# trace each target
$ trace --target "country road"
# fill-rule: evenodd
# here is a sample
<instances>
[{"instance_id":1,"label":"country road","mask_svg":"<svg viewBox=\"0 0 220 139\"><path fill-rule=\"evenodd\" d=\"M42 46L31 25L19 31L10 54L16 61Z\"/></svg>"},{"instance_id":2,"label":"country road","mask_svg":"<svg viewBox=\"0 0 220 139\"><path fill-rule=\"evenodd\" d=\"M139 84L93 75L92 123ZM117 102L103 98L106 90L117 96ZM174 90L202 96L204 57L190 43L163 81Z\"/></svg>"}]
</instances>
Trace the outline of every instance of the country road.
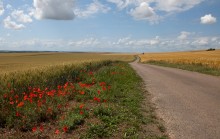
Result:
<instances>
[{"instance_id":1,"label":"country road","mask_svg":"<svg viewBox=\"0 0 220 139\"><path fill-rule=\"evenodd\" d=\"M157 66L150 65L146 64L141 64L136 61L136 62L131 63L131 65L143 79L146 85L146 89L149 91L152 96L152 100L156 107L156 111L159 117L164 120L164 124L167 129L167 132L171 139L220 139L220 78L208 75L187 71L176 69Z\"/></svg>"}]
</instances>

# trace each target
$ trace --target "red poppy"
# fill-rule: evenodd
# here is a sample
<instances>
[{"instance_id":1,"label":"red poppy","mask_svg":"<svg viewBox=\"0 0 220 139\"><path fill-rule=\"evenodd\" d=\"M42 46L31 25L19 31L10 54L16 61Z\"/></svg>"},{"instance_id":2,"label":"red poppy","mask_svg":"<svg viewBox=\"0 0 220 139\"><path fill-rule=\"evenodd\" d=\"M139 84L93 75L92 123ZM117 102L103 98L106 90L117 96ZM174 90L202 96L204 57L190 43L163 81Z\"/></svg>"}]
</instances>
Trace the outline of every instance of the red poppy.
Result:
<instances>
[{"instance_id":1,"label":"red poppy","mask_svg":"<svg viewBox=\"0 0 220 139\"><path fill-rule=\"evenodd\" d=\"M28 98L28 96L26 94L23 99L23 100L27 100Z\"/></svg>"},{"instance_id":2,"label":"red poppy","mask_svg":"<svg viewBox=\"0 0 220 139\"><path fill-rule=\"evenodd\" d=\"M67 126L64 126L63 129L64 132L67 132L68 128Z\"/></svg>"},{"instance_id":3,"label":"red poppy","mask_svg":"<svg viewBox=\"0 0 220 139\"><path fill-rule=\"evenodd\" d=\"M57 129L55 132L55 134L59 134L61 132Z\"/></svg>"},{"instance_id":4,"label":"red poppy","mask_svg":"<svg viewBox=\"0 0 220 139\"><path fill-rule=\"evenodd\" d=\"M86 93L83 91L81 91L80 94L83 95Z\"/></svg>"},{"instance_id":5,"label":"red poppy","mask_svg":"<svg viewBox=\"0 0 220 139\"><path fill-rule=\"evenodd\" d=\"M81 109L83 109L84 105L85 104L82 104L78 107Z\"/></svg>"},{"instance_id":6,"label":"red poppy","mask_svg":"<svg viewBox=\"0 0 220 139\"><path fill-rule=\"evenodd\" d=\"M17 106L17 107L21 107L24 106L24 102L20 102Z\"/></svg>"},{"instance_id":7,"label":"red poppy","mask_svg":"<svg viewBox=\"0 0 220 139\"><path fill-rule=\"evenodd\" d=\"M18 112L16 112L16 116L19 117L22 115Z\"/></svg>"},{"instance_id":8,"label":"red poppy","mask_svg":"<svg viewBox=\"0 0 220 139\"><path fill-rule=\"evenodd\" d=\"M8 102L12 105L14 104L14 101L12 101Z\"/></svg>"},{"instance_id":9,"label":"red poppy","mask_svg":"<svg viewBox=\"0 0 220 139\"><path fill-rule=\"evenodd\" d=\"M7 98L7 94L4 94L4 98Z\"/></svg>"},{"instance_id":10,"label":"red poppy","mask_svg":"<svg viewBox=\"0 0 220 139\"><path fill-rule=\"evenodd\" d=\"M42 133L44 129L43 125L40 125L40 130Z\"/></svg>"},{"instance_id":11,"label":"red poppy","mask_svg":"<svg viewBox=\"0 0 220 139\"><path fill-rule=\"evenodd\" d=\"M32 130L32 132L36 132L37 128L38 127L33 127Z\"/></svg>"},{"instance_id":12,"label":"red poppy","mask_svg":"<svg viewBox=\"0 0 220 139\"><path fill-rule=\"evenodd\" d=\"M85 113L82 111L80 111L80 115L83 115Z\"/></svg>"},{"instance_id":13,"label":"red poppy","mask_svg":"<svg viewBox=\"0 0 220 139\"><path fill-rule=\"evenodd\" d=\"M103 86L102 89L104 92L106 89L106 87Z\"/></svg>"},{"instance_id":14,"label":"red poppy","mask_svg":"<svg viewBox=\"0 0 220 139\"><path fill-rule=\"evenodd\" d=\"M99 89L98 92L99 96L101 92Z\"/></svg>"}]
</instances>

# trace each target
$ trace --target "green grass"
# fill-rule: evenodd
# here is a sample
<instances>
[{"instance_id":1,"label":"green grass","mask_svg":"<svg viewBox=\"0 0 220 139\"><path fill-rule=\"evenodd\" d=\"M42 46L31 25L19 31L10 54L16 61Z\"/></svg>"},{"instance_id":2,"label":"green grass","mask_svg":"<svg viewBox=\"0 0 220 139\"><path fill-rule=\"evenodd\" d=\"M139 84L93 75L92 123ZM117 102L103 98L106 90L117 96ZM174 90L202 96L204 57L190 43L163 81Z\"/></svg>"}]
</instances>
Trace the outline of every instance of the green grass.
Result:
<instances>
[{"instance_id":1,"label":"green grass","mask_svg":"<svg viewBox=\"0 0 220 139\"><path fill-rule=\"evenodd\" d=\"M48 138L80 138L84 139L91 138L158 138L167 138L164 134L164 128L155 116L154 109L150 103L148 93L144 91L141 79L129 65L129 63L105 61L101 62L89 63L76 66L74 65L57 66L41 70L10 74L0 79L1 86L0 87L1 104L0 111L0 137L5 138ZM32 101L24 99L26 94L36 94ZM24 102L24 105L18 108L19 102ZM148 102L143 107L143 101ZM16 104L9 104L12 100ZM36 126L36 131L32 131ZM19 112L20 115L15 114Z\"/></svg>"},{"instance_id":2,"label":"green grass","mask_svg":"<svg viewBox=\"0 0 220 139\"><path fill-rule=\"evenodd\" d=\"M196 64L198 63L193 64L177 63L171 63L164 61L147 61L149 62L144 62L146 63L156 65L168 67L177 68L181 69L186 70L202 73L216 76L220 76L220 70L218 69L207 67L201 64Z\"/></svg>"}]
</instances>

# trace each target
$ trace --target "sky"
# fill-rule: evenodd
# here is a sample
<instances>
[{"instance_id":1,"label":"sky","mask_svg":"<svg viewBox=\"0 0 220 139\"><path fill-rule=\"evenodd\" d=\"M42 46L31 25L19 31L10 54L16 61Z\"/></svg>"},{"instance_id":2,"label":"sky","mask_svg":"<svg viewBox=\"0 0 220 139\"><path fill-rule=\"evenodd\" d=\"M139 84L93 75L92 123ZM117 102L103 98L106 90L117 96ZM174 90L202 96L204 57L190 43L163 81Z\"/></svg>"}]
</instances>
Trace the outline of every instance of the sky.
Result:
<instances>
[{"instance_id":1,"label":"sky","mask_svg":"<svg viewBox=\"0 0 220 139\"><path fill-rule=\"evenodd\" d=\"M89 52L93 51L98 52L157 52L180 51L199 50L211 48L220 49L220 13L219 9L220 5L220 0L0 0L0 50L33 51L78 51Z\"/></svg>"}]
</instances>

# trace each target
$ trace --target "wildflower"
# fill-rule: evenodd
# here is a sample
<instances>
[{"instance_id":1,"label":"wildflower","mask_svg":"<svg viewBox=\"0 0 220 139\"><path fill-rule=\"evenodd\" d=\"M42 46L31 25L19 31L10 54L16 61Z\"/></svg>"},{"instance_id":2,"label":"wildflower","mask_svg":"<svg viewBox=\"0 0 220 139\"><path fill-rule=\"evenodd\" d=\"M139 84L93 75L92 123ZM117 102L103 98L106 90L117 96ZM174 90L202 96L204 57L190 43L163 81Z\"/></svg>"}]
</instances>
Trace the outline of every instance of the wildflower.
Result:
<instances>
[{"instance_id":1,"label":"wildflower","mask_svg":"<svg viewBox=\"0 0 220 139\"><path fill-rule=\"evenodd\" d=\"M8 102L12 105L14 104L14 101L12 101Z\"/></svg>"},{"instance_id":2,"label":"wildflower","mask_svg":"<svg viewBox=\"0 0 220 139\"><path fill-rule=\"evenodd\" d=\"M82 104L78 107L81 109L83 109L84 105L85 104Z\"/></svg>"},{"instance_id":3,"label":"wildflower","mask_svg":"<svg viewBox=\"0 0 220 139\"><path fill-rule=\"evenodd\" d=\"M83 115L85 113L82 111L80 111L80 115Z\"/></svg>"},{"instance_id":4,"label":"wildflower","mask_svg":"<svg viewBox=\"0 0 220 139\"><path fill-rule=\"evenodd\" d=\"M4 98L7 98L7 94L4 94Z\"/></svg>"},{"instance_id":5,"label":"wildflower","mask_svg":"<svg viewBox=\"0 0 220 139\"><path fill-rule=\"evenodd\" d=\"M103 102L107 102L106 98L105 100L104 98Z\"/></svg>"},{"instance_id":6,"label":"wildflower","mask_svg":"<svg viewBox=\"0 0 220 139\"><path fill-rule=\"evenodd\" d=\"M32 132L36 132L37 128L38 127L33 127L32 130Z\"/></svg>"},{"instance_id":7,"label":"wildflower","mask_svg":"<svg viewBox=\"0 0 220 139\"><path fill-rule=\"evenodd\" d=\"M28 99L28 96L26 94L23 98L24 101Z\"/></svg>"},{"instance_id":8,"label":"wildflower","mask_svg":"<svg viewBox=\"0 0 220 139\"><path fill-rule=\"evenodd\" d=\"M20 102L17 106L18 107L22 107L24 104L24 102Z\"/></svg>"},{"instance_id":9,"label":"wildflower","mask_svg":"<svg viewBox=\"0 0 220 139\"><path fill-rule=\"evenodd\" d=\"M20 97L17 95L13 96L17 99Z\"/></svg>"},{"instance_id":10,"label":"wildflower","mask_svg":"<svg viewBox=\"0 0 220 139\"><path fill-rule=\"evenodd\" d=\"M59 109L63 108L62 107L62 105L60 104L56 107Z\"/></svg>"},{"instance_id":11,"label":"wildflower","mask_svg":"<svg viewBox=\"0 0 220 139\"><path fill-rule=\"evenodd\" d=\"M61 132L57 129L55 132L55 134L59 134Z\"/></svg>"},{"instance_id":12,"label":"wildflower","mask_svg":"<svg viewBox=\"0 0 220 139\"><path fill-rule=\"evenodd\" d=\"M67 126L64 126L63 129L64 132L67 132L68 128Z\"/></svg>"},{"instance_id":13,"label":"wildflower","mask_svg":"<svg viewBox=\"0 0 220 139\"><path fill-rule=\"evenodd\" d=\"M40 130L42 133L44 129L43 125L40 125Z\"/></svg>"},{"instance_id":14,"label":"wildflower","mask_svg":"<svg viewBox=\"0 0 220 139\"><path fill-rule=\"evenodd\" d=\"M16 116L19 117L22 115L18 112L16 112Z\"/></svg>"},{"instance_id":15,"label":"wildflower","mask_svg":"<svg viewBox=\"0 0 220 139\"><path fill-rule=\"evenodd\" d=\"M67 88L69 83L68 82L64 85L64 89L66 89Z\"/></svg>"},{"instance_id":16,"label":"wildflower","mask_svg":"<svg viewBox=\"0 0 220 139\"><path fill-rule=\"evenodd\" d=\"M83 91L81 91L80 94L83 95L86 93Z\"/></svg>"},{"instance_id":17,"label":"wildflower","mask_svg":"<svg viewBox=\"0 0 220 139\"><path fill-rule=\"evenodd\" d=\"M100 102L100 98L94 97L94 99L92 100L99 102Z\"/></svg>"},{"instance_id":18,"label":"wildflower","mask_svg":"<svg viewBox=\"0 0 220 139\"><path fill-rule=\"evenodd\" d=\"M103 86L102 89L104 92L106 89L106 87Z\"/></svg>"},{"instance_id":19,"label":"wildflower","mask_svg":"<svg viewBox=\"0 0 220 139\"><path fill-rule=\"evenodd\" d=\"M99 96L101 92L99 89L98 92Z\"/></svg>"},{"instance_id":20,"label":"wildflower","mask_svg":"<svg viewBox=\"0 0 220 139\"><path fill-rule=\"evenodd\" d=\"M98 85L103 86L107 85L106 84L105 82L102 82Z\"/></svg>"}]
</instances>

